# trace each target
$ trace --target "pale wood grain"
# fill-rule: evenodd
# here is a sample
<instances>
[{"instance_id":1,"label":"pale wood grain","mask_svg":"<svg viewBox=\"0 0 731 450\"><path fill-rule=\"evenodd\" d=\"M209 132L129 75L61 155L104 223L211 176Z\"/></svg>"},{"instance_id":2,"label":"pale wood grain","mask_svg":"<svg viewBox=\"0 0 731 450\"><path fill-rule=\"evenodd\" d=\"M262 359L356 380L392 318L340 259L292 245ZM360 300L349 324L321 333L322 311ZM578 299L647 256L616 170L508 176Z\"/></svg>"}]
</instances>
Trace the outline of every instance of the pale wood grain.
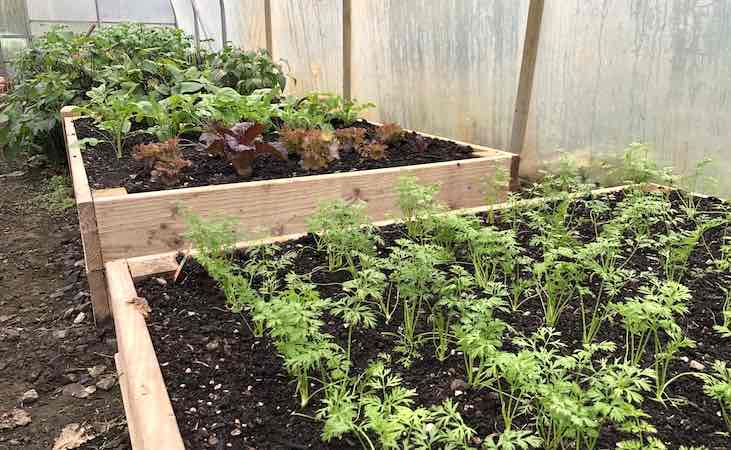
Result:
<instances>
[{"instance_id":1,"label":"pale wood grain","mask_svg":"<svg viewBox=\"0 0 731 450\"><path fill-rule=\"evenodd\" d=\"M144 317L134 303L129 302L138 296L125 260L110 261L105 265L111 306L113 311L119 357L126 379L128 419L132 424L138 439L139 450L183 450L184 446L168 395L164 381Z\"/></svg>"},{"instance_id":2,"label":"pale wood grain","mask_svg":"<svg viewBox=\"0 0 731 450\"><path fill-rule=\"evenodd\" d=\"M366 212L374 221L398 216L396 185L400 178L407 175L415 176L423 183L437 183L442 186L437 198L451 209L478 206L484 202L483 185L497 168L510 169L513 155L504 154L465 160L374 170L212 186L99 198L95 203L99 234L105 257L111 259L160 253L182 248L185 225L183 210L189 210L205 217L231 217L239 223L241 233L252 238L296 233L306 231L306 220L322 202L335 199L362 200L367 204Z\"/></svg>"}]
</instances>

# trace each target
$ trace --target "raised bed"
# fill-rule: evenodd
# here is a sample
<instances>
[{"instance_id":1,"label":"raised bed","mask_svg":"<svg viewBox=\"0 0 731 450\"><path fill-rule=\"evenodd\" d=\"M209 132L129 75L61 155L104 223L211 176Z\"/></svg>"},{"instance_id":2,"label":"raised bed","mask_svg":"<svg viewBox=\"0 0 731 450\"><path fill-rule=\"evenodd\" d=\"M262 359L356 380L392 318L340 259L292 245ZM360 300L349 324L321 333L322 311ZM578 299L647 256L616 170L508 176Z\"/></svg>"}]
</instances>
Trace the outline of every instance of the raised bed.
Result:
<instances>
[{"instance_id":1,"label":"raised bed","mask_svg":"<svg viewBox=\"0 0 731 450\"><path fill-rule=\"evenodd\" d=\"M109 316L106 295L103 291L103 263L112 260L158 254L184 248L182 207L205 217L216 216L234 218L240 225L240 231L249 236L280 236L305 231L305 220L321 202L338 198L366 201L368 215L377 221L397 215L395 186L398 179L405 175L415 176L423 183L438 183L442 186L439 199L451 209L475 207L485 203L484 182L499 169L508 171L516 181L518 157L513 154L481 146L452 141L473 147L475 158L409 166L261 181L255 181L150 192L128 193L125 188L94 190L90 188L73 121L78 117L71 107L65 107L62 112L70 171L77 203L87 270L91 285L96 320L104 320ZM510 189L510 183L506 181L501 197Z\"/></svg>"},{"instance_id":2,"label":"raised bed","mask_svg":"<svg viewBox=\"0 0 731 450\"><path fill-rule=\"evenodd\" d=\"M242 393L268 388L270 383L284 383L286 393L279 398L283 409L298 409L292 396L293 385L287 386L287 378L271 373L270 367L255 358L250 346L265 346L259 350L259 356L274 351L253 337L237 315L224 311L220 295L201 298L216 283L202 282L200 270L186 266L178 285L170 282L170 275L179 267L175 255L170 253L106 263L107 280L119 347L117 361L134 448L184 448L183 441L191 448L203 448L232 443L233 448L270 448L261 443L242 441L240 436L250 433L283 435L269 442L275 448L360 448L351 441L312 445L311 435L317 427L283 430L299 420L306 422L305 418L282 412L282 423L270 424L256 422L253 417L259 407L271 412L273 408L255 403L261 399L254 393L248 401ZM690 402L673 406L652 400L652 392L645 392L644 410L650 413L649 420L658 430L658 436L673 449L680 445L706 445L715 449L724 443L722 419L717 415L718 405L702 394L701 382L693 377L683 377L668 388L669 396L689 396ZM730 282L731 273L700 277L697 270L708 270L706 250L700 245L688 264L693 268L683 281L692 288L693 298L690 310L679 324L700 345L684 350L671 363L670 375L688 371L689 360L696 362L690 369L708 373L713 359L730 359L728 348L711 329L722 308L722 297L713 281ZM459 403L485 409L483 415L468 417L471 424L482 423L489 428L499 423L499 409L487 389L475 392L461 386L454 388L455 380L463 377L458 368L446 372L417 360L406 382L419 385L420 395L452 398ZM569 346L567 354L581 341L580 322L573 307L566 311L558 327ZM527 302L519 314L508 315L505 320L524 331L535 331L536 305ZM627 267L659 271L661 267L651 249L642 251ZM610 428L603 430L599 448L610 448L619 440L633 438ZM622 354L622 335L616 323L608 324L599 338L615 340ZM138 294L147 295L153 311L147 325L143 316ZM166 384L162 376L193 372L188 386L178 386L178 376ZM719 237L717 230L706 235L708 250L717 257ZM181 322L195 322L190 335L202 340L183 341ZM251 381L251 386L233 386L228 383L233 372ZM366 334L360 337L359 351L370 354L363 346L380 338ZM165 346L162 371L152 341ZM199 400L193 409L184 397L186 388ZM622 192L622 187L593 192L596 197ZM474 208L472 213L503 209L505 204L490 208ZM630 283L626 296L637 295L637 286ZM312 415L317 406L317 397L304 413ZM231 369L231 360L240 358L238 372ZM294 235L271 239L280 242L301 237ZM178 404L174 409L167 391L173 382L171 394ZM229 391L242 399L223 401ZM298 242L304 249L314 244L306 239ZM545 200L535 200L522 204L528 208ZM258 432L246 428L251 425L263 427ZM489 434L479 429L481 439ZM698 370L697 360L706 366Z\"/></svg>"}]
</instances>

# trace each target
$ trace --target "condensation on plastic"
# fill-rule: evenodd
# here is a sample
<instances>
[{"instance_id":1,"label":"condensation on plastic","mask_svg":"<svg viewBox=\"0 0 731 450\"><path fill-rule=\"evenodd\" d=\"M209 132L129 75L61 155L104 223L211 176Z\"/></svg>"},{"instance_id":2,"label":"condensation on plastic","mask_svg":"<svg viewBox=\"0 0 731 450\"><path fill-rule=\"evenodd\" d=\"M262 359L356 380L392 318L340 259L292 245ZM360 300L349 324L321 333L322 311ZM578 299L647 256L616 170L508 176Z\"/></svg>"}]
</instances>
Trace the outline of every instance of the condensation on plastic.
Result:
<instances>
[{"instance_id":1,"label":"condensation on plastic","mask_svg":"<svg viewBox=\"0 0 731 450\"><path fill-rule=\"evenodd\" d=\"M702 186L710 192L731 195L731 92L731 1L616 1L588 0L579 2L547 2L543 18L531 112L522 169L530 174L543 162L556 159L558 148L573 152L581 159L599 158L606 154L618 154L629 142L640 141L652 144L657 158L683 172L691 171L697 162L707 156L716 161L709 174L720 178L720 186Z\"/></svg>"}]
</instances>

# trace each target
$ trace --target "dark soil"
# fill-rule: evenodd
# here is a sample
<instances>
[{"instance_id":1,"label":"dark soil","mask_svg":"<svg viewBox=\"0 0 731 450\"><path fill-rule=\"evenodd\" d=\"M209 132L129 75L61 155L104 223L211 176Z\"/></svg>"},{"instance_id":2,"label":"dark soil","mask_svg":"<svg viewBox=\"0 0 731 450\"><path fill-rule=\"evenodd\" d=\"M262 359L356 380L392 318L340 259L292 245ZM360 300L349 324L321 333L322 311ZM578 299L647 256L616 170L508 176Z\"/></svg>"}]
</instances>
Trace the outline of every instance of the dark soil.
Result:
<instances>
[{"instance_id":1,"label":"dark soil","mask_svg":"<svg viewBox=\"0 0 731 450\"><path fill-rule=\"evenodd\" d=\"M176 284L156 278L138 284L139 293L147 298L153 310L149 326L180 428L188 448L299 449L360 449L353 437L324 444L319 438L323 424L312 419L320 403L317 395L303 411L295 395L295 385L284 369L271 340L253 336L248 325L248 317L227 311L224 296L213 280L194 262L188 262ZM355 370L361 370L381 352L393 355L393 369L402 375L405 386L418 391L418 403L429 406L453 397L464 419L482 439L503 429L497 395L488 389L455 392L455 383L465 379L463 357L455 352L444 361L437 361L430 343L421 348L422 357L415 359L410 367L397 364L396 340L391 334L399 322L398 315L390 326L382 323L374 330L358 330L355 335L354 358ZM717 257L724 230L715 229L703 236L708 247L697 245L690 259L690 269L682 281L693 293L690 312L679 321L686 335L697 342L697 347L682 351L672 365L668 378L688 370L691 361L704 364L707 372L715 360L731 361L731 346L711 329L721 315L723 296L720 287L731 287L731 274L710 270L708 250ZM657 430L657 437L674 450L681 445L704 445L711 449L729 449L729 438L718 433L725 429L717 403L704 395L701 382L692 377L683 377L669 387L670 397L685 399L681 403L665 406L651 399L653 393L648 393L642 407ZM313 238L309 236L283 244L281 252L297 251L292 269L299 274L311 274L323 298L341 296L340 284L349 278L346 272L329 273L325 256L316 251ZM567 354L581 346L581 321L578 305L572 304L563 314L557 327ZM500 316L519 332L529 334L541 326L543 314L538 300L528 300L517 313ZM589 242L595 238L593 226L585 221L588 210L583 199L572 205L573 226L582 241ZM629 264L639 271L651 271L661 277L657 249L647 248L636 253ZM609 358L623 357L624 332L620 323L606 323L596 341L609 340L616 342L619 350ZM631 437L607 426L600 436L599 449L614 448L617 442ZM528 244L534 232L522 224L517 236L525 252L535 259L541 257L540 250ZM399 226L381 228L384 245L380 247L381 254L406 232ZM326 329L343 345L348 332L340 320L328 318ZM731 211L731 207L713 199L702 200L698 209L716 214ZM627 298L635 295L641 282L639 278L629 282L621 296ZM616 212L615 206L624 194L616 193L605 198L614 210L604 215L605 219ZM688 220L680 220L670 227L691 228ZM504 350L514 350L508 335L504 341ZM237 258L243 262L247 257L241 253ZM673 202L676 208L679 200L674 195ZM515 425L524 425L520 418Z\"/></svg>"},{"instance_id":2,"label":"dark soil","mask_svg":"<svg viewBox=\"0 0 731 450\"><path fill-rule=\"evenodd\" d=\"M52 170L37 171L16 165L12 167L0 163L0 315L0 415L18 407L31 415L31 423L12 429L0 429L0 449L50 449L65 426L75 423L88 427L96 438L78 448L89 449L129 449L124 412L118 385L107 391L100 389L83 399L71 397L63 393L63 388L74 381L86 387L94 386L97 381L89 376L87 369L96 366L106 366L105 373L113 377L115 373L113 355L117 351L113 331L96 330L92 319L76 211L72 208L63 213L50 213L39 206L36 196L42 192L41 183L56 172ZM31 389L38 391L38 401L23 404L18 401L23 393ZM73 323L81 312L86 316L78 323ZM22 176L12 176L15 171L23 172Z\"/></svg>"},{"instance_id":3,"label":"dark soil","mask_svg":"<svg viewBox=\"0 0 731 450\"><path fill-rule=\"evenodd\" d=\"M344 150L340 152L340 159L333 162L323 170L305 170L300 167L298 155L291 154L285 162L269 155L260 156L253 164L253 176L248 178L240 177L227 160L210 155L198 146L198 132L185 135L181 141L183 158L192 161L192 166L183 172L178 184L170 186L157 182L153 183L143 162L134 160L131 155L134 145L156 141L155 137L148 134L133 134L125 141L121 159L117 159L114 149L109 143L103 143L82 152L89 182L92 189L124 187L130 193L261 180L267 180L296 177L423 164L473 158L473 148L443 140L419 137L416 133L410 132L397 141L389 145L384 160L364 160L355 150ZM91 119L84 118L74 121L78 138L104 138L103 132L95 128ZM360 120L352 126L365 128L369 137L374 133L374 125ZM425 149L416 146L418 138L427 144ZM266 139L276 139L273 135Z\"/></svg>"}]
</instances>

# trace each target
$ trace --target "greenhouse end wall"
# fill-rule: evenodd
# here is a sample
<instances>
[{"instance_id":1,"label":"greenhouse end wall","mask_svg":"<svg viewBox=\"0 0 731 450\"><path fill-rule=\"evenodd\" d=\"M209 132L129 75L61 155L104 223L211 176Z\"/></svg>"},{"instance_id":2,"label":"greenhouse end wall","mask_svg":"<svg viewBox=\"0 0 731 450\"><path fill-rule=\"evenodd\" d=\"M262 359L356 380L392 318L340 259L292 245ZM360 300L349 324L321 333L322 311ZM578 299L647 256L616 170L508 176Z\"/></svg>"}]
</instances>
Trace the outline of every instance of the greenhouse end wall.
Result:
<instances>
[{"instance_id":1,"label":"greenhouse end wall","mask_svg":"<svg viewBox=\"0 0 731 450\"><path fill-rule=\"evenodd\" d=\"M731 138L731 0L586 0L581 2L545 1L521 171L524 175L535 176L540 168L557 159L560 148L588 163L620 152L631 142L649 142L658 160L687 172L706 157L716 161L708 173L720 179L719 184L701 186L708 192L731 196L731 158L727 146ZM529 0L352 0L351 89L354 98L378 104L367 116L375 120L399 122L407 127L502 149L509 147ZM290 71L289 93L298 94L312 90L343 93L343 0L270 0L271 51ZM265 0L172 0L138 1L98 0L115 20L170 20L212 48L220 48L225 40L248 49L267 47ZM93 0L76 1L74 8L58 8L68 1L26 0L33 29L49 22L32 21L68 19L75 10L74 20L94 20ZM6 29L23 30L22 18L0 21ZM0 7L21 6L24 0L0 0Z\"/></svg>"}]
</instances>

